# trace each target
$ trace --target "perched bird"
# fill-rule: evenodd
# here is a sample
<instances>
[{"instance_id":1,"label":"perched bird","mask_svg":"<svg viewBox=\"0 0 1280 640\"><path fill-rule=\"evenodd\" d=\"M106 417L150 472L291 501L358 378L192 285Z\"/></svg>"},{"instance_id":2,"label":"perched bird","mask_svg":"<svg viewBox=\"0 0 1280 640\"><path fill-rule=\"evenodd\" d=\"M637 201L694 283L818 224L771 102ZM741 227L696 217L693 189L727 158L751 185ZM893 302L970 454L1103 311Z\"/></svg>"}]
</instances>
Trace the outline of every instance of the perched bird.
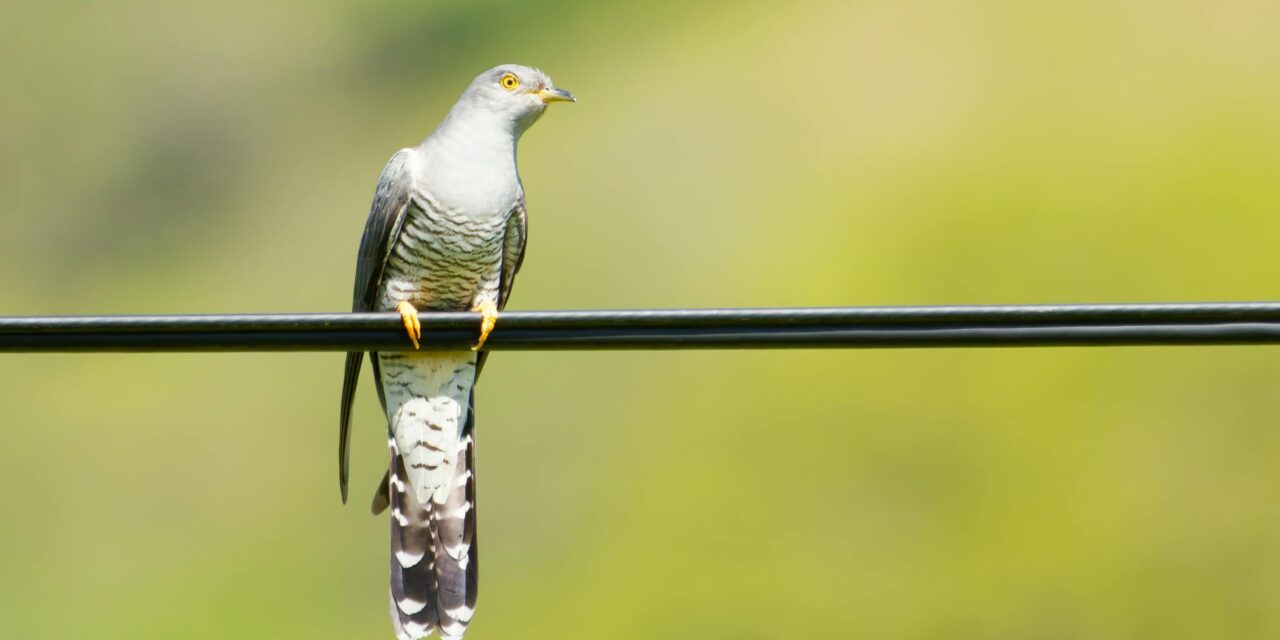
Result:
<instances>
[{"instance_id":1,"label":"perched bird","mask_svg":"<svg viewBox=\"0 0 1280 640\"><path fill-rule=\"evenodd\" d=\"M375 515L391 505L390 609L398 639L424 638L438 627L442 638L461 638L474 612L477 589L473 387L487 355L480 351L506 301L523 258L527 227L525 198L516 163L517 141L552 102L577 100L538 69L504 64L477 75L438 127L420 145L396 152L382 171L358 251L352 311L398 310L415 350L422 335L418 311L479 311L482 315L478 341L470 351L370 353L379 398L388 420L389 471L372 502ZM363 353L347 353L340 414L339 455L341 495L346 503L349 468L350 415Z\"/></svg>"}]
</instances>

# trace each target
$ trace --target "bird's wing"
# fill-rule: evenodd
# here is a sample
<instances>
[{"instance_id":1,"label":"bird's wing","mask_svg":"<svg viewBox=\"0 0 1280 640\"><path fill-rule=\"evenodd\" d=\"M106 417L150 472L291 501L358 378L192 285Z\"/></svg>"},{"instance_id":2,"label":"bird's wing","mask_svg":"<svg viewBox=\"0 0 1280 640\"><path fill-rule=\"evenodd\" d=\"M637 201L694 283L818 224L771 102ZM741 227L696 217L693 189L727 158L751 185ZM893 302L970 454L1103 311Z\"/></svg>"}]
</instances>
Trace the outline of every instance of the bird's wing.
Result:
<instances>
[{"instance_id":1,"label":"bird's wing","mask_svg":"<svg viewBox=\"0 0 1280 640\"><path fill-rule=\"evenodd\" d=\"M503 254L497 306L499 310L504 309L510 296L514 280L523 262L528 230L526 201L522 192L509 216L504 238ZM476 365L476 379L477 381L487 359L488 351L482 351L478 357Z\"/></svg>"},{"instance_id":2,"label":"bird's wing","mask_svg":"<svg viewBox=\"0 0 1280 640\"><path fill-rule=\"evenodd\" d=\"M528 232L527 211L525 198L522 193L508 218L503 250L502 269L497 306L501 309L505 308L515 277L522 265L523 261Z\"/></svg>"},{"instance_id":3,"label":"bird's wing","mask_svg":"<svg viewBox=\"0 0 1280 640\"><path fill-rule=\"evenodd\" d=\"M412 184L412 174L409 167L411 149L402 149L389 160L380 177L358 251L353 295L352 310L358 312L373 310L379 285L387 259L403 224ZM348 352L346 359L340 413L339 456L339 476L342 501L346 502L348 491L350 424L351 411L364 352ZM380 402L385 403L380 381L377 381Z\"/></svg>"}]
</instances>

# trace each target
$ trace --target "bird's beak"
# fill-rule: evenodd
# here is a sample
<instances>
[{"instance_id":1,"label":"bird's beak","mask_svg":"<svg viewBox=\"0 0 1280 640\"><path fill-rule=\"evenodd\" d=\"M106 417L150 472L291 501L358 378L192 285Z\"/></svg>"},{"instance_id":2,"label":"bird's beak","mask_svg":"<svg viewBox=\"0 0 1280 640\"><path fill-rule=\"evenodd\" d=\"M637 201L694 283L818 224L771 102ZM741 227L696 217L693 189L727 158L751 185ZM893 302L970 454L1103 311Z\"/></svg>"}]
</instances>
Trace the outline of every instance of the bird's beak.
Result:
<instances>
[{"instance_id":1,"label":"bird's beak","mask_svg":"<svg viewBox=\"0 0 1280 640\"><path fill-rule=\"evenodd\" d=\"M546 104L554 102L576 102L575 96L567 90L551 87L538 90L535 94Z\"/></svg>"}]
</instances>

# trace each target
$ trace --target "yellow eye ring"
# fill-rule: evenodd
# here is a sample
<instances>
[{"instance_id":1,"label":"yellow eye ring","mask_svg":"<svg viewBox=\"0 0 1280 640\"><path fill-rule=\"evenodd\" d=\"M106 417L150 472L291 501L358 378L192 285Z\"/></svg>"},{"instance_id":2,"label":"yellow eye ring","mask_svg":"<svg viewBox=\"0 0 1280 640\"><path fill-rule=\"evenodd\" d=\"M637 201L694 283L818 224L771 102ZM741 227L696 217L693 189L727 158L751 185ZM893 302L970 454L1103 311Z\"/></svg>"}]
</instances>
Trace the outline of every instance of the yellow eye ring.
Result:
<instances>
[{"instance_id":1,"label":"yellow eye ring","mask_svg":"<svg viewBox=\"0 0 1280 640\"><path fill-rule=\"evenodd\" d=\"M501 76L499 83L501 87L509 91L513 90L521 84L519 80L513 73L506 73Z\"/></svg>"}]
</instances>

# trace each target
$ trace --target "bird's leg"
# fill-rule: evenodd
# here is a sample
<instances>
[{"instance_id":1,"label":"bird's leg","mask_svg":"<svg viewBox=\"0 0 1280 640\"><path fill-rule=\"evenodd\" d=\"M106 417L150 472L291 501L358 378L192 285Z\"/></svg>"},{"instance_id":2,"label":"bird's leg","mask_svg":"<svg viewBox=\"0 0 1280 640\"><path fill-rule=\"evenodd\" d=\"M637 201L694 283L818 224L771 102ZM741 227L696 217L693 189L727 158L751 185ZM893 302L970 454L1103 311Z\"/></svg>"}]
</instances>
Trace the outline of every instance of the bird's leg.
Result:
<instances>
[{"instance_id":1,"label":"bird's leg","mask_svg":"<svg viewBox=\"0 0 1280 640\"><path fill-rule=\"evenodd\" d=\"M497 306L494 302L485 300L481 302L471 310L482 314L482 318L480 330L480 334L478 342L472 346L472 351L478 351L482 348L494 327L498 316Z\"/></svg>"},{"instance_id":2,"label":"bird's leg","mask_svg":"<svg viewBox=\"0 0 1280 640\"><path fill-rule=\"evenodd\" d=\"M422 335L421 325L416 308L407 301L402 301L397 305L396 309L401 316L402 322L415 349L420 349L419 341Z\"/></svg>"}]
</instances>

